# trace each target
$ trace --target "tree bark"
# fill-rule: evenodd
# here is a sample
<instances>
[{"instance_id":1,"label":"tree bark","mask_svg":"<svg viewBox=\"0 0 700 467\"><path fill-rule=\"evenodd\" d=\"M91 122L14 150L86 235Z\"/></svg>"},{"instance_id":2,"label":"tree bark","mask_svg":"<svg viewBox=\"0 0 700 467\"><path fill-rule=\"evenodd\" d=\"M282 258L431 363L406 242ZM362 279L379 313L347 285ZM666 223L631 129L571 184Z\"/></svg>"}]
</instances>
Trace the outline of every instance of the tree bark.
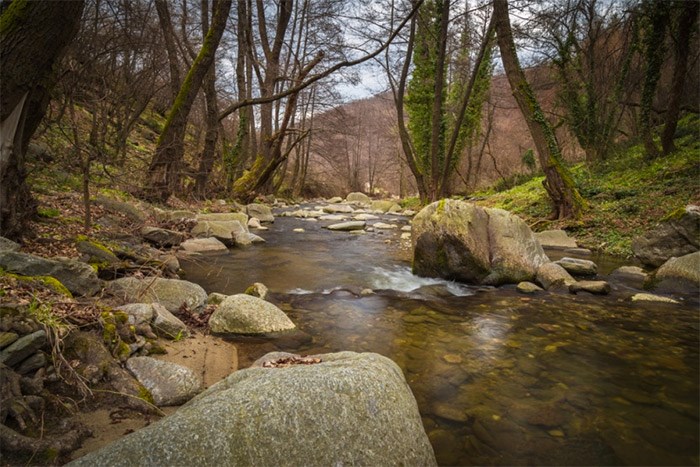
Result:
<instances>
[{"instance_id":1,"label":"tree bark","mask_svg":"<svg viewBox=\"0 0 700 467\"><path fill-rule=\"evenodd\" d=\"M204 146L200 158L198 170L195 179L195 193L200 198L204 198L206 194L206 186L216 158L216 149L219 133L218 108L218 102L216 90L216 63L212 62L211 66L204 79L203 89L205 96L206 118L206 128ZM208 0L202 0L201 6L202 24L202 34L205 39L209 27L208 8Z\"/></svg>"},{"instance_id":2,"label":"tree bark","mask_svg":"<svg viewBox=\"0 0 700 467\"><path fill-rule=\"evenodd\" d=\"M24 162L27 145L44 115L50 98L50 92L56 81L54 66L62 56L67 46L78 31L84 4L83 0L67 2L44 2L25 0L15 0L5 7L0 16L0 104L0 235L19 240L27 231L27 222L33 216L36 205L26 184L26 173Z\"/></svg>"},{"instance_id":3,"label":"tree bark","mask_svg":"<svg viewBox=\"0 0 700 467\"><path fill-rule=\"evenodd\" d=\"M231 8L232 0L214 0L215 10L212 22L203 44L184 81L169 113L163 131L158 140L156 151L148 171L147 184L142 193L144 197L149 200L165 202L171 194L179 189L180 181L180 171L184 150L184 138L189 114L205 76L214 60L216 51L224 31L229 13Z\"/></svg>"},{"instance_id":4,"label":"tree bark","mask_svg":"<svg viewBox=\"0 0 700 467\"><path fill-rule=\"evenodd\" d=\"M686 1L677 13L677 27L678 33L675 43L675 61L669 101L661 141L663 154L667 155L675 149L673 139L677 126L686 78L690 47L691 36L694 30L700 8L700 4L696 1Z\"/></svg>"},{"instance_id":5,"label":"tree bark","mask_svg":"<svg viewBox=\"0 0 700 467\"><path fill-rule=\"evenodd\" d=\"M563 164L560 149L554 133L541 108L529 84L521 67L517 56L509 19L507 0L494 0L494 18L496 22L496 30L498 42L506 75L517 103L525 119L537 150L541 166L545 174L544 186L553 204L552 218L580 217L585 206L585 202L580 195L569 172Z\"/></svg>"},{"instance_id":6,"label":"tree bark","mask_svg":"<svg viewBox=\"0 0 700 467\"><path fill-rule=\"evenodd\" d=\"M155 0L155 5L159 20L159 24L162 31L167 53L170 75L170 87L172 103L176 99L180 89L181 84L180 71L180 63L178 56L177 48L175 42L175 35L169 10L167 0Z\"/></svg>"}]
</instances>

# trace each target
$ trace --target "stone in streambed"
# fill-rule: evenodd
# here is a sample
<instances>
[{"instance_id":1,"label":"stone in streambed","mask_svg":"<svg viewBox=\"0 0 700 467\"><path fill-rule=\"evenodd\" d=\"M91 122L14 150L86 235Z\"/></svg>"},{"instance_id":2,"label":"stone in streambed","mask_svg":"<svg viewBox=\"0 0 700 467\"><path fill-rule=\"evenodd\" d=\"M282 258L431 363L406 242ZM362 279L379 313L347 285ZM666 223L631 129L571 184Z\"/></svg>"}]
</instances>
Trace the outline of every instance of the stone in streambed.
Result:
<instances>
[{"instance_id":1,"label":"stone in streambed","mask_svg":"<svg viewBox=\"0 0 700 467\"><path fill-rule=\"evenodd\" d=\"M524 294L532 294L544 290L532 282L523 281L525 282L519 282L516 288L517 291Z\"/></svg>"},{"instance_id":2,"label":"stone in streambed","mask_svg":"<svg viewBox=\"0 0 700 467\"><path fill-rule=\"evenodd\" d=\"M399 367L386 357L370 353L341 352L333 354L319 355L320 363L292 365L281 368L251 368L235 372L196 397L171 415L74 462L76 466L109 465L250 465L273 466L324 465L436 465L434 454L422 425L416 402Z\"/></svg>"},{"instance_id":3,"label":"stone in streambed","mask_svg":"<svg viewBox=\"0 0 700 467\"><path fill-rule=\"evenodd\" d=\"M347 222L344 222L330 225L325 228L335 231L351 231L362 230L366 227L366 222L362 221L351 221Z\"/></svg>"},{"instance_id":4,"label":"stone in streambed","mask_svg":"<svg viewBox=\"0 0 700 467\"><path fill-rule=\"evenodd\" d=\"M581 292L586 292L591 293L597 295L606 295L610 293L611 287L607 282L603 281L577 281L569 286L569 291L574 294Z\"/></svg>"},{"instance_id":5,"label":"stone in streambed","mask_svg":"<svg viewBox=\"0 0 700 467\"><path fill-rule=\"evenodd\" d=\"M586 276L594 276L597 272L597 265L593 262L589 260L578 259L576 258L564 257L554 263L563 267L565 270L573 275Z\"/></svg>"},{"instance_id":6,"label":"stone in streambed","mask_svg":"<svg viewBox=\"0 0 700 467\"><path fill-rule=\"evenodd\" d=\"M243 294L235 294L223 300L217 309L211 316L209 320L209 325L212 332L221 333L250 334L259 334L289 330L296 327L283 311L271 303L254 296Z\"/></svg>"}]
</instances>

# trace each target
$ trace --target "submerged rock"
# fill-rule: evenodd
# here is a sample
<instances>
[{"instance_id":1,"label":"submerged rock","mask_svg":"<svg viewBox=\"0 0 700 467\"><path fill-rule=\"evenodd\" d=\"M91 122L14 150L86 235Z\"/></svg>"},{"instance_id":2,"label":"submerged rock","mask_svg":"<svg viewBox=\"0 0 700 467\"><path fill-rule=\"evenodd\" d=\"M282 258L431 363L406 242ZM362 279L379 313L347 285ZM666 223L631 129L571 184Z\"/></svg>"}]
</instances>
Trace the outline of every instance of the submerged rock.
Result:
<instances>
[{"instance_id":1,"label":"submerged rock","mask_svg":"<svg viewBox=\"0 0 700 467\"><path fill-rule=\"evenodd\" d=\"M458 280L463 282L494 285L534 280L538 267L549 261L542 248L525 222L504 210L483 208L467 202L447 199L429 205L415 216L412 224L414 257L412 270L418 275Z\"/></svg>"},{"instance_id":2,"label":"submerged rock","mask_svg":"<svg viewBox=\"0 0 700 467\"><path fill-rule=\"evenodd\" d=\"M436 465L434 453L423 428L416 402L399 367L390 360L378 354L344 352L317 356L322 363L292 365L281 368L251 368L235 372L196 397L172 415L73 462L76 466L109 465L113 466L150 465L254 465L259 466Z\"/></svg>"},{"instance_id":3,"label":"submerged rock","mask_svg":"<svg viewBox=\"0 0 700 467\"><path fill-rule=\"evenodd\" d=\"M190 369L174 363L159 360L149 357L133 357L126 361L126 367L151 394L155 405L160 407L164 406L181 405L202 391L203 387L202 380Z\"/></svg>"},{"instance_id":4,"label":"submerged rock","mask_svg":"<svg viewBox=\"0 0 700 467\"><path fill-rule=\"evenodd\" d=\"M271 303L254 296L245 294L237 294L225 298L209 319L209 325L212 332L223 333L250 334L259 334L289 330L296 327L283 311Z\"/></svg>"},{"instance_id":5,"label":"submerged rock","mask_svg":"<svg viewBox=\"0 0 700 467\"><path fill-rule=\"evenodd\" d=\"M675 304L680 303L676 300L671 298L653 294L645 293L637 293L631 297L631 301L636 302L655 302Z\"/></svg>"}]
</instances>

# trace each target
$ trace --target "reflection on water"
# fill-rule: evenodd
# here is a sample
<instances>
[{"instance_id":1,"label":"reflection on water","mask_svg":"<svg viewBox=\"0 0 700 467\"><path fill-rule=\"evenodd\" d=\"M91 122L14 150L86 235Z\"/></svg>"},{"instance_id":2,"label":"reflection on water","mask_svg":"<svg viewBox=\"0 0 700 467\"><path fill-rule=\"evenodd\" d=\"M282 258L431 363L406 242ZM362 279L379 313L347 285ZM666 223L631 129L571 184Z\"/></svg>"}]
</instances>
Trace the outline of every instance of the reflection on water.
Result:
<instances>
[{"instance_id":1,"label":"reflection on water","mask_svg":"<svg viewBox=\"0 0 700 467\"><path fill-rule=\"evenodd\" d=\"M695 465L699 464L699 327L697 307L656 304L632 305L620 295L600 297L545 294L526 298L509 288L474 288L412 277L396 236L371 234L359 237L312 228L306 239L288 233L302 221L278 219L265 247L238 251L222 259L185 265L189 278L211 291L235 294L259 279L274 291L270 299L288 313L300 330L271 338L234 338L241 351L243 366L269 351L278 349L303 353L317 353L342 350L371 351L386 355L401 366L418 402L424 424L441 465ZM382 289L371 295L361 295L364 288Z\"/></svg>"}]
</instances>

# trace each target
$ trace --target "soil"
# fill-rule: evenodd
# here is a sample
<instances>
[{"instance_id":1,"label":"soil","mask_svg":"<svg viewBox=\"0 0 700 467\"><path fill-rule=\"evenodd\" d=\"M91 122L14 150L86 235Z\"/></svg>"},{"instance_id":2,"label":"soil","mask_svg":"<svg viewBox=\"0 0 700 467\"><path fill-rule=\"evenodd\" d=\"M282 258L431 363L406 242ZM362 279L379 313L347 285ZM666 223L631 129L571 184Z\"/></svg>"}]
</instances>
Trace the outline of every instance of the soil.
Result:
<instances>
[{"instance_id":1,"label":"soil","mask_svg":"<svg viewBox=\"0 0 700 467\"><path fill-rule=\"evenodd\" d=\"M161 345L167 350L167 354L152 357L184 366L198 373L204 382L205 387L209 387L224 378L237 369L238 365L237 349L234 345L214 336L200 333L193 333L192 337L178 341L161 341ZM158 420L157 416L143 414L118 408L101 408L94 410L84 411L77 414L75 419L89 428L94 435L85 441L80 449L72 453L72 459L76 459L88 453L99 449L120 438L146 426ZM160 407L166 416L175 412L178 407Z\"/></svg>"}]
</instances>

